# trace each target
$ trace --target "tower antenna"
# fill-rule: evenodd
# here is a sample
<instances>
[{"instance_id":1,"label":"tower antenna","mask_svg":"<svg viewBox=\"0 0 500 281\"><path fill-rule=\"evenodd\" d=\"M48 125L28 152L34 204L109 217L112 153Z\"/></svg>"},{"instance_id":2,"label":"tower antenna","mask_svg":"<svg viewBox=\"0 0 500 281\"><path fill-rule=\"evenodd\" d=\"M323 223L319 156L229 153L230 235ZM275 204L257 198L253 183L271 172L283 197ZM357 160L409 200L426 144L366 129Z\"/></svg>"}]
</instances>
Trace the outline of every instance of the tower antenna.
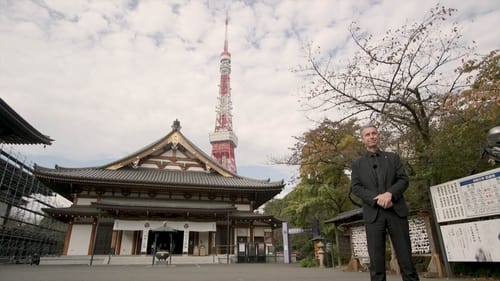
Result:
<instances>
[{"instance_id":1,"label":"tower antenna","mask_svg":"<svg viewBox=\"0 0 500 281\"><path fill-rule=\"evenodd\" d=\"M229 19L228 14L226 11L224 49L221 54L220 63L220 80L218 102L216 109L216 115L215 128L214 132L209 134L209 139L212 146L212 156L222 165L235 174L237 173L234 149L236 148L238 139L233 131L232 124L232 108L230 83L231 61L231 55L228 49L228 25Z\"/></svg>"}]
</instances>

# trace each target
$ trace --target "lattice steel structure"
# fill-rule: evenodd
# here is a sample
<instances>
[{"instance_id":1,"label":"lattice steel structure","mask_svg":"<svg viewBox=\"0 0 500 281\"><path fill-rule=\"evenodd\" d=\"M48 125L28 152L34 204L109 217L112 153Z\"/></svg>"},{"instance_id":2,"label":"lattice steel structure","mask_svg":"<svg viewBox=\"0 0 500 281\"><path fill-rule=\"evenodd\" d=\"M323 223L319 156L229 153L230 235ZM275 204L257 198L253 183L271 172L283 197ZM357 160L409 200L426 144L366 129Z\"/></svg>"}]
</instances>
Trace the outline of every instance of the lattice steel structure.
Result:
<instances>
[{"instance_id":1,"label":"lattice steel structure","mask_svg":"<svg viewBox=\"0 0 500 281\"><path fill-rule=\"evenodd\" d=\"M63 246L67 225L51 217L43 212L41 208L68 206L70 202L55 193L35 178L32 173L32 164L24 157L6 144L0 144L0 261L5 262L20 263L29 262L31 255L37 254L41 256L52 255L60 255L63 251Z\"/></svg>"},{"instance_id":2,"label":"lattice steel structure","mask_svg":"<svg viewBox=\"0 0 500 281\"><path fill-rule=\"evenodd\" d=\"M228 24L228 19L226 16L225 27L225 34L224 49L221 54L220 65L220 79L218 103L216 110L216 119L214 132L209 135L210 142L212 145L212 156L223 166L235 174L237 172L234 149L237 145L238 140L232 128L232 113L231 90L230 83L231 61L231 55L228 50L227 30Z\"/></svg>"}]
</instances>

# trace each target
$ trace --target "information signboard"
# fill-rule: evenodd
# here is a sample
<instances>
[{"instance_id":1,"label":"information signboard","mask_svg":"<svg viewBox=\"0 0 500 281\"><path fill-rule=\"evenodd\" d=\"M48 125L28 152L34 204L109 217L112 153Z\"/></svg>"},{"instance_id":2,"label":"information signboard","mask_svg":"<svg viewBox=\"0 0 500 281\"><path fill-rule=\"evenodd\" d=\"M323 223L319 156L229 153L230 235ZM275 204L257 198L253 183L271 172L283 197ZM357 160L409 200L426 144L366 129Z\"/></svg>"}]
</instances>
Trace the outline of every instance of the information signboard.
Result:
<instances>
[{"instance_id":1,"label":"information signboard","mask_svg":"<svg viewBox=\"0 0 500 281\"><path fill-rule=\"evenodd\" d=\"M500 262L500 219L494 219L492 220L488 220L454 224L446 225L441 226L442 235L448 261L453 262Z\"/></svg>"},{"instance_id":2,"label":"information signboard","mask_svg":"<svg viewBox=\"0 0 500 281\"><path fill-rule=\"evenodd\" d=\"M430 240L425 223L423 217L416 216L409 219L409 228L412 252L412 254L417 255L426 255L431 254L430 244ZM368 258L368 250L367 246L365 226L352 226L351 229L351 239L353 255L360 258Z\"/></svg>"},{"instance_id":3,"label":"information signboard","mask_svg":"<svg viewBox=\"0 0 500 281\"><path fill-rule=\"evenodd\" d=\"M448 262L500 262L500 220L498 216L500 212L500 168L487 171L431 187L430 190L435 213L441 235Z\"/></svg>"},{"instance_id":4,"label":"information signboard","mask_svg":"<svg viewBox=\"0 0 500 281\"><path fill-rule=\"evenodd\" d=\"M439 223L474 218L496 215L500 214L500 168L491 170L434 186L430 188L433 203L438 224Z\"/></svg>"}]
</instances>

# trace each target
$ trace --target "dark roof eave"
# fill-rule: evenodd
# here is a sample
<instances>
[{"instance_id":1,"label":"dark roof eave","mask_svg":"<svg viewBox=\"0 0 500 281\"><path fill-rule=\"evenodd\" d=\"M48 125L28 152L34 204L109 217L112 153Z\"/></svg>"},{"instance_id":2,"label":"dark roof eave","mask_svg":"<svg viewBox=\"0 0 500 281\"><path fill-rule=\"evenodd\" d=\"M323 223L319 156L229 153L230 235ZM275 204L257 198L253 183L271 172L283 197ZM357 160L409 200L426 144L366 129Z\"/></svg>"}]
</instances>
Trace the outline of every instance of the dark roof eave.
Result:
<instances>
[{"instance_id":1,"label":"dark roof eave","mask_svg":"<svg viewBox=\"0 0 500 281\"><path fill-rule=\"evenodd\" d=\"M350 221L354 219L359 219L357 218L362 217L362 209L360 208L355 208L357 209L350 210L339 214L335 217L331 219L325 221L326 224L332 223L337 224L344 222Z\"/></svg>"},{"instance_id":2,"label":"dark roof eave","mask_svg":"<svg viewBox=\"0 0 500 281\"><path fill-rule=\"evenodd\" d=\"M145 186L146 183L148 187L157 188L159 187L164 188L175 188L198 189L207 189L211 190L216 189L223 191L233 191L237 188L237 191L261 191L265 192L270 191L276 191L281 192L284 186L283 182L278 185L268 186L257 187L259 186L232 186L208 185L203 185L184 183L174 183L176 184L168 183L149 182L141 181L125 181L107 180L91 179L87 179L68 177L61 177L51 176L37 172L35 171L35 175L39 178L45 179L51 181L57 181L68 184L75 183L83 183L95 185L100 185L105 184L111 186Z\"/></svg>"},{"instance_id":3,"label":"dark roof eave","mask_svg":"<svg viewBox=\"0 0 500 281\"><path fill-rule=\"evenodd\" d=\"M96 208L107 211L116 210L121 210L136 211L138 210L146 212L160 212L164 211L177 212L203 213L229 213L234 212L235 208L208 209L202 208L190 208L168 207L157 207L135 206L125 206L107 205L103 205L95 204Z\"/></svg>"},{"instance_id":4,"label":"dark roof eave","mask_svg":"<svg viewBox=\"0 0 500 281\"><path fill-rule=\"evenodd\" d=\"M167 201L130 199L132 200L125 199L120 200L111 200L109 201L105 200L91 203L94 208L105 210L138 210L161 211L163 210L168 211L178 211L182 212L186 211L195 212L221 212L226 213L235 211L237 208L229 204L218 205L210 204L207 205L197 201Z\"/></svg>"},{"instance_id":5,"label":"dark roof eave","mask_svg":"<svg viewBox=\"0 0 500 281\"><path fill-rule=\"evenodd\" d=\"M356 224L363 220L362 208L357 208L339 214L335 217L331 219L325 221L326 225L332 223L336 225L341 225L339 226L345 225ZM415 215L420 214L428 215L428 211L423 209L413 209L409 211L409 215L411 216Z\"/></svg>"},{"instance_id":6,"label":"dark roof eave","mask_svg":"<svg viewBox=\"0 0 500 281\"><path fill-rule=\"evenodd\" d=\"M95 208L89 207L64 207L62 208L42 208L42 212L43 211L51 215L55 215L59 214L66 215L97 215L102 214L102 212Z\"/></svg>"},{"instance_id":7,"label":"dark roof eave","mask_svg":"<svg viewBox=\"0 0 500 281\"><path fill-rule=\"evenodd\" d=\"M1 121L0 125L7 127L3 129L10 134L0 134L0 143L13 144L38 144L51 145L53 141L50 137L43 134L36 129L24 119L14 110L0 97L0 113Z\"/></svg>"},{"instance_id":8,"label":"dark roof eave","mask_svg":"<svg viewBox=\"0 0 500 281\"><path fill-rule=\"evenodd\" d=\"M285 220L278 218L275 217L271 215L268 215L252 213L235 212L230 214L229 213L229 218L231 218L237 220L258 220L267 224L280 224L284 222Z\"/></svg>"}]
</instances>

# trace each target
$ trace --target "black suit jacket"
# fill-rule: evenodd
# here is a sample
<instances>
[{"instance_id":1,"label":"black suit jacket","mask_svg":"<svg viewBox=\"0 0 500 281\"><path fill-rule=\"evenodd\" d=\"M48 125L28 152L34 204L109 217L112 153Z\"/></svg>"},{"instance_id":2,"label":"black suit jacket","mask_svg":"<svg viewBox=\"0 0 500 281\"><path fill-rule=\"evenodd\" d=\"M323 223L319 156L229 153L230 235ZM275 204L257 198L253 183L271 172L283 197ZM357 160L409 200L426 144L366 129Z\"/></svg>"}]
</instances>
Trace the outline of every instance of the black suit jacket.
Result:
<instances>
[{"instance_id":1,"label":"black suit jacket","mask_svg":"<svg viewBox=\"0 0 500 281\"><path fill-rule=\"evenodd\" d=\"M391 192L392 196L393 208L397 215L405 218L408 214L408 208L404 199L403 193L408 187L409 181L400 158L397 154L389 152L377 151L378 156L373 156L373 153L367 152L361 157L355 160L352 165L351 184L352 192L362 200L363 217L366 223L370 223L376 220L378 212L381 207L378 206L373 198L386 191ZM379 173L379 179L377 183L377 173ZM377 162L374 157L377 157Z\"/></svg>"}]
</instances>

